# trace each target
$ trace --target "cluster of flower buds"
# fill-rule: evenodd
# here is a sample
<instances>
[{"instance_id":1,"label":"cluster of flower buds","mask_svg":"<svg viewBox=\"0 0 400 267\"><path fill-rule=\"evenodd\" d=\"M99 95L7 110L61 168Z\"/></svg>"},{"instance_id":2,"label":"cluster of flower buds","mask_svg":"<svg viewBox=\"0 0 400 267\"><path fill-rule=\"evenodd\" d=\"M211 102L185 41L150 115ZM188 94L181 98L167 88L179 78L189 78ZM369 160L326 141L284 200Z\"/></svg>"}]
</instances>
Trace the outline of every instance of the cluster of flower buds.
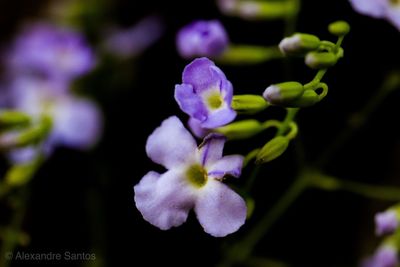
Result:
<instances>
[{"instance_id":1,"label":"cluster of flower buds","mask_svg":"<svg viewBox=\"0 0 400 267\"><path fill-rule=\"evenodd\" d=\"M340 46L341 42L340 40L349 32L350 28L346 22L342 21L338 21L329 25L328 30L329 28L330 33L340 38L337 44L324 40L320 40L317 36L303 33L296 33L289 37L284 38L279 45L280 50L286 55L305 57L305 64L312 69L325 69L335 65L339 58L343 56L343 50Z\"/></svg>"}]
</instances>

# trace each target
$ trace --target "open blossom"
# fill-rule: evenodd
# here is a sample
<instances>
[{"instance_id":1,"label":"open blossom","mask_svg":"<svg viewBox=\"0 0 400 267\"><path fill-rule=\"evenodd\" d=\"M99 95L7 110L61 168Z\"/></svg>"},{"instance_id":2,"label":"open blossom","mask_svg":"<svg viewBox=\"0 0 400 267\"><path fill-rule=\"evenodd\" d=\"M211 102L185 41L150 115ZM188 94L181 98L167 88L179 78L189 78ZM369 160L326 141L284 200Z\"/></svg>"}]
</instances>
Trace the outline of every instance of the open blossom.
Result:
<instances>
[{"instance_id":1,"label":"open blossom","mask_svg":"<svg viewBox=\"0 0 400 267\"><path fill-rule=\"evenodd\" d=\"M20 77L10 84L10 99L12 107L29 114L35 119L43 115L48 116L52 121L52 129L45 143L45 150L50 153L56 145L62 145L79 149L87 149L94 145L98 140L100 136L102 127L102 118L99 109L94 102L84 98L78 97L68 93L64 89L56 88L62 84L52 81L29 77ZM31 147L25 149L18 149L11 154L12 159L16 161L24 161L29 159Z\"/></svg>"},{"instance_id":2,"label":"open blossom","mask_svg":"<svg viewBox=\"0 0 400 267\"><path fill-rule=\"evenodd\" d=\"M386 234L391 234L395 232L398 227L399 223L398 215L397 215L396 211L392 210L389 210L384 212L378 213L375 215L376 233L379 236Z\"/></svg>"},{"instance_id":3,"label":"open blossom","mask_svg":"<svg viewBox=\"0 0 400 267\"><path fill-rule=\"evenodd\" d=\"M400 31L400 1L392 0L350 0L352 7L358 12L362 14L370 16L376 18L382 18L386 19L392 23Z\"/></svg>"},{"instance_id":4,"label":"open blossom","mask_svg":"<svg viewBox=\"0 0 400 267\"><path fill-rule=\"evenodd\" d=\"M95 63L95 59L93 51L88 45L81 34L70 29L64 28L49 24L42 23L38 23L29 26L23 30L15 41L7 56L7 64L11 72L39 75L51 79L60 79L65 81L69 81L82 75L85 74L93 68Z\"/></svg>"},{"instance_id":5,"label":"open blossom","mask_svg":"<svg viewBox=\"0 0 400 267\"><path fill-rule=\"evenodd\" d=\"M236 177L240 176L242 167L243 157L239 155L221 156L225 140L224 136L212 134L206 137L203 143L198 148L196 142L177 117L173 116L164 121L148 138L146 146L147 155L155 162L164 166L168 170L162 174L152 171L146 174L134 188L135 194L135 202L137 207L146 221L163 230L178 226L185 222L190 210L194 209L200 223L206 232L217 237L225 236L236 231L244 224L246 216L246 208L245 201L236 193L220 181L227 175Z\"/></svg>"},{"instance_id":6,"label":"open blossom","mask_svg":"<svg viewBox=\"0 0 400 267\"><path fill-rule=\"evenodd\" d=\"M209 21L196 21L186 26L180 30L177 36L177 47L178 51L182 57L186 58L190 58L202 56L210 57L219 56L227 47L229 43L228 35L222 24L216 20Z\"/></svg>"},{"instance_id":7,"label":"open blossom","mask_svg":"<svg viewBox=\"0 0 400 267\"><path fill-rule=\"evenodd\" d=\"M370 257L366 259L362 262L361 267L394 267L398 266L399 261L398 260L397 252L394 247L390 246L383 246L379 248L378 248L376 252Z\"/></svg>"},{"instance_id":8,"label":"open blossom","mask_svg":"<svg viewBox=\"0 0 400 267\"><path fill-rule=\"evenodd\" d=\"M213 62L206 58L197 58L186 67L183 72L183 83L175 86L175 98L181 109L191 117L192 123L202 128L211 129L222 126L234 120L236 113L231 106L233 94L232 84L229 82L224 74Z\"/></svg>"}]
</instances>

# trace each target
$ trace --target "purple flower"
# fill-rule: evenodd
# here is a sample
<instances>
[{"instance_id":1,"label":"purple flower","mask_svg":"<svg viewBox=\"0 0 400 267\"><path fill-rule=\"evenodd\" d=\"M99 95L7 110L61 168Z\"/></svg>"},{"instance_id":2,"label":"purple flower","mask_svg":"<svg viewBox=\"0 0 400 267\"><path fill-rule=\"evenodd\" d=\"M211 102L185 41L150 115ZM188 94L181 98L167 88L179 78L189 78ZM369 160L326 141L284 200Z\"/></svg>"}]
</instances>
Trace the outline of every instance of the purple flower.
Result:
<instances>
[{"instance_id":1,"label":"purple flower","mask_svg":"<svg viewBox=\"0 0 400 267\"><path fill-rule=\"evenodd\" d=\"M137 24L127 29L122 30L120 29L112 29L106 38L103 45L106 50L110 53L119 57L123 58L132 57L137 55L141 53L147 48L154 43L160 38L164 31L164 27L162 21L159 17L155 16L151 16L145 18L137 23Z\"/></svg>"},{"instance_id":2,"label":"purple flower","mask_svg":"<svg viewBox=\"0 0 400 267\"><path fill-rule=\"evenodd\" d=\"M178 51L182 57L187 58L191 58L201 56L212 57L219 56L227 47L229 43L228 36L224 28L220 22L216 20L212 20L210 21L196 21L186 26L180 30L177 36L177 47Z\"/></svg>"},{"instance_id":3,"label":"purple flower","mask_svg":"<svg viewBox=\"0 0 400 267\"><path fill-rule=\"evenodd\" d=\"M137 207L146 221L163 230L178 226L186 221L189 211L193 208L200 223L206 232L217 237L223 237L238 230L244 224L246 216L246 208L245 201L236 193L220 181L227 175L236 177L240 176L243 159L241 155L222 156L225 137L213 134L206 137L201 145L197 147L196 142L177 117L173 116L164 121L148 138L146 146L147 155L155 162L164 166L168 170L162 174L152 171L146 174L134 188L135 194L135 202Z\"/></svg>"},{"instance_id":4,"label":"purple flower","mask_svg":"<svg viewBox=\"0 0 400 267\"><path fill-rule=\"evenodd\" d=\"M12 82L10 86L11 102L13 107L29 114L34 118L38 118L43 115L49 116L52 120L52 130L46 141L44 150L51 154L54 147L58 145L63 145L79 149L87 149L94 145L98 140L100 136L102 128L102 118L99 109L95 103L89 100L68 94L66 90L62 90L56 87L63 85L53 81L45 80L29 77L21 77ZM13 154L12 158L16 161L24 161L33 153L28 152L30 148L25 149L17 150L11 154Z\"/></svg>"},{"instance_id":5,"label":"purple flower","mask_svg":"<svg viewBox=\"0 0 400 267\"><path fill-rule=\"evenodd\" d=\"M7 58L8 64L12 72L28 74L38 74L41 76L52 79L60 79L65 81L69 81L88 72L94 67L95 61L93 52L86 42L81 34L70 29L58 27L54 25L42 23L37 23L24 29L16 40Z\"/></svg>"},{"instance_id":6,"label":"purple flower","mask_svg":"<svg viewBox=\"0 0 400 267\"><path fill-rule=\"evenodd\" d=\"M235 119L236 113L231 106L233 94L232 84L229 82L224 74L213 62L206 58L198 58L185 67L183 74L183 83L175 86L175 98L181 109L191 117L192 123L197 125L202 128L211 129L219 127L228 123Z\"/></svg>"},{"instance_id":7,"label":"purple flower","mask_svg":"<svg viewBox=\"0 0 400 267\"><path fill-rule=\"evenodd\" d=\"M362 262L361 267L395 267L397 266L399 262L398 261L397 252L394 247L385 245L379 248L378 249L374 254L374 255L366 259Z\"/></svg>"},{"instance_id":8,"label":"purple flower","mask_svg":"<svg viewBox=\"0 0 400 267\"><path fill-rule=\"evenodd\" d=\"M352 7L358 12L362 14L376 18L383 18L389 20L400 32L400 4L398 1L386 0L350 0Z\"/></svg>"},{"instance_id":9,"label":"purple flower","mask_svg":"<svg viewBox=\"0 0 400 267\"><path fill-rule=\"evenodd\" d=\"M398 227L399 223L398 217L396 211L392 210L389 210L384 212L378 213L375 215L376 233L379 236L387 234L391 234L395 232Z\"/></svg>"}]
</instances>

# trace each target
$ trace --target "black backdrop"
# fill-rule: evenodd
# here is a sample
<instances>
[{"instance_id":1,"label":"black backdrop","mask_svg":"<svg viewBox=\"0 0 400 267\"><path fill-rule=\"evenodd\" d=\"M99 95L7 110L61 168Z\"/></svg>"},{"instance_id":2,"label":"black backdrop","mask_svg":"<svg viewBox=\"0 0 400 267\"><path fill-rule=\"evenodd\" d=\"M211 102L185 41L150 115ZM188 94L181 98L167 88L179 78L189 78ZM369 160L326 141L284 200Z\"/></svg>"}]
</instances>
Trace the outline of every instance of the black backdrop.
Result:
<instances>
[{"instance_id":1,"label":"black backdrop","mask_svg":"<svg viewBox=\"0 0 400 267\"><path fill-rule=\"evenodd\" d=\"M181 82L181 72L188 62L179 58L174 47L175 32L191 20L218 18L224 23L233 42L273 45L281 40L284 25L280 22L250 22L222 16L212 1L125 1L113 1L112 9L107 12L107 18L123 25L130 25L148 14L159 14L165 21L166 31L161 40L139 57L124 63L113 69L103 67L85 80L85 92L98 100L104 111L106 122L105 133L97 148L87 154L61 147L43 167L32 182L32 195L24 227L31 235L31 244L22 250L37 252L62 251L89 252L94 250L98 258L104 257L104 266L213 266L219 260L221 244L232 242L244 234L284 191L293 180L298 167L295 157L297 152L293 145L282 157L264 166L253 192L256 202L256 210L253 218L237 233L225 239L212 238L202 231L193 213L183 226L166 232L161 231L144 221L133 203L133 187L148 170L162 170L145 156L144 146L147 136L168 116L176 114L183 120L187 117L178 108L173 98L174 85ZM299 141L305 149L305 157L308 162L315 161L342 130L349 126L349 117L367 102L383 81L388 71L399 67L400 33L387 22L359 15L353 11L347 0L304 1L298 20L297 30L316 34L322 38L335 40L327 31L327 24L338 19L348 20L353 29L344 42L345 57L323 78L330 87L329 95L318 105L302 110L298 117L300 130ZM390 203L370 200L344 192L324 192L309 189L285 214L256 248L255 254L282 260L297 266L356 266L357 260L372 251L378 240L374 237L373 218L374 213L387 207ZM329 173L346 179L378 184L399 184L400 143L397 110L400 94L397 90L391 94L370 117L367 122L335 155L323 169ZM233 84L236 93L261 93L269 84L286 80L283 63L277 61L258 65L240 67L220 66ZM2 3L0 23L3 45L16 33L17 25L26 18L39 15L45 3L39 4L32 1L15 0ZM312 79L314 72L308 69L298 60L291 60L290 78L304 83ZM252 145L264 143L274 133L268 132L253 142L235 142L227 146L227 152L247 152ZM263 116L282 118L282 110L273 108ZM55 265L80 266L79 262L54 262ZM18 261L11 266L31 265L32 263Z\"/></svg>"}]
</instances>

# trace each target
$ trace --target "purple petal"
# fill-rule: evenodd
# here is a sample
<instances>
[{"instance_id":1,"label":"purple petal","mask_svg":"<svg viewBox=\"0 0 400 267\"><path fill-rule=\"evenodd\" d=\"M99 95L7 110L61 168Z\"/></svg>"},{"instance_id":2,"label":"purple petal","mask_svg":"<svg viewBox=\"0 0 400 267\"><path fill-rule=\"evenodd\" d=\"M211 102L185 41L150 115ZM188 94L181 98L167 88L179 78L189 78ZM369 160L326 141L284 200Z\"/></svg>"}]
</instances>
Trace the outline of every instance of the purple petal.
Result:
<instances>
[{"instance_id":1,"label":"purple petal","mask_svg":"<svg viewBox=\"0 0 400 267\"><path fill-rule=\"evenodd\" d=\"M204 138L206 135L210 133L210 130L205 128L202 128L201 125L201 121L198 120L193 118L189 118L188 123L190 129L195 136L199 138Z\"/></svg>"},{"instance_id":2,"label":"purple petal","mask_svg":"<svg viewBox=\"0 0 400 267\"><path fill-rule=\"evenodd\" d=\"M53 120L53 130L52 135L56 142L68 146L76 148L85 149L89 148L97 143L102 131L102 117L99 109L94 102L84 99L80 99L72 97L65 97L63 100L59 99L54 109Z\"/></svg>"},{"instance_id":3,"label":"purple petal","mask_svg":"<svg viewBox=\"0 0 400 267\"><path fill-rule=\"evenodd\" d=\"M400 31L400 6L398 3L397 6L391 7L388 8L386 15L387 19Z\"/></svg>"},{"instance_id":4,"label":"purple petal","mask_svg":"<svg viewBox=\"0 0 400 267\"><path fill-rule=\"evenodd\" d=\"M232 108L228 107L224 107L226 108L221 108L216 110L209 114L207 120L203 121L201 124L202 127L211 129L219 127L229 123L234 120L236 116L236 113Z\"/></svg>"},{"instance_id":5,"label":"purple petal","mask_svg":"<svg viewBox=\"0 0 400 267\"><path fill-rule=\"evenodd\" d=\"M201 98L195 93L192 85L188 84L175 85L175 99L182 110L191 117L192 117L198 120L203 121L207 118L207 110L204 105Z\"/></svg>"},{"instance_id":6,"label":"purple petal","mask_svg":"<svg viewBox=\"0 0 400 267\"><path fill-rule=\"evenodd\" d=\"M195 212L200 223L206 232L216 237L223 237L236 231L244 224L246 217L246 205L244 200L239 195L224 184L214 179L210 179L198 198L195 205Z\"/></svg>"},{"instance_id":7,"label":"purple petal","mask_svg":"<svg viewBox=\"0 0 400 267\"><path fill-rule=\"evenodd\" d=\"M396 267L399 262L398 261L397 252L394 247L388 246L383 246L378 249L375 253L374 258L374 263L375 263L374 267Z\"/></svg>"},{"instance_id":8,"label":"purple petal","mask_svg":"<svg viewBox=\"0 0 400 267\"><path fill-rule=\"evenodd\" d=\"M193 206L195 201L195 197L194 193L181 174L174 171L169 171L161 175L155 172L149 172L141 179L140 183L134 186L135 197L134 198L136 206L141 213L144 219L153 225L163 230L166 230L180 225L186 221L189 211Z\"/></svg>"},{"instance_id":9,"label":"purple petal","mask_svg":"<svg viewBox=\"0 0 400 267\"><path fill-rule=\"evenodd\" d=\"M389 210L384 212L378 213L375 215L376 233L379 236L386 234L391 234L395 232L398 227L399 223L398 217L396 211L393 210Z\"/></svg>"},{"instance_id":10,"label":"purple petal","mask_svg":"<svg viewBox=\"0 0 400 267\"><path fill-rule=\"evenodd\" d=\"M183 72L183 83L192 85L196 93L198 94L205 90L209 89L212 87L219 87L220 81L222 80L226 80L226 78L222 71L220 73L215 71L216 66L212 61L204 57L202 58L198 58L194 60L188 65L185 68Z\"/></svg>"},{"instance_id":11,"label":"purple petal","mask_svg":"<svg viewBox=\"0 0 400 267\"><path fill-rule=\"evenodd\" d=\"M377 18L381 18L385 15L387 6L387 0L350 0L350 2L354 10L364 15L366 15Z\"/></svg>"},{"instance_id":12,"label":"purple petal","mask_svg":"<svg viewBox=\"0 0 400 267\"><path fill-rule=\"evenodd\" d=\"M208 135L204 138L204 139L203 143L199 146L200 161L203 166L207 167L212 165L217 161L222 158L223 148L226 141L226 138L222 135L213 133Z\"/></svg>"},{"instance_id":13,"label":"purple petal","mask_svg":"<svg viewBox=\"0 0 400 267\"><path fill-rule=\"evenodd\" d=\"M155 162L164 166L168 169L174 168L194 162L195 158L195 152L197 148L196 142L189 132L185 128L180 120L175 115L163 121L163 122L149 137L146 144L146 151L148 156Z\"/></svg>"},{"instance_id":14,"label":"purple petal","mask_svg":"<svg viewBox=\"0 0 400 267\"><path fill-rule=\"evenodd\" d=\"M217 178L222 178L227 175L230 175L235 177L239 177L241 174L242 167L243 163L243 156L237 155L229 155L231 156L226 156L220 159L216 162L209 168L207 168L208 170L208 174L210 177Z\"/></svg>"}]
</instances>

